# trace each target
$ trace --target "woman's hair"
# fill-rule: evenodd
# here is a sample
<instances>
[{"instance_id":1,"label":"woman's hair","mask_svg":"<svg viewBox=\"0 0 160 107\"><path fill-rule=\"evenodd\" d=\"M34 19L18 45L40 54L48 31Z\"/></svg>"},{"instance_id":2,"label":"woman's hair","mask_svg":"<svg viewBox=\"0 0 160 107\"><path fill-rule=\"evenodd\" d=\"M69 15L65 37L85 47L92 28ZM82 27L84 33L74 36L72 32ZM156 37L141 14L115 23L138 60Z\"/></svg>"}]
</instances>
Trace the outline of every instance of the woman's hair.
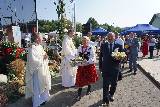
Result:
<instances>
[{"instance_id":1,"label":"woman's hair","mask_svg":"<svg viewBox=\"0 0 160 107\"><path fill-rule=\"evenodd\" d=\"M82 38L87 40L90 41L89 37L85 36L82 37Z\"/></svg>"}]
</instances>

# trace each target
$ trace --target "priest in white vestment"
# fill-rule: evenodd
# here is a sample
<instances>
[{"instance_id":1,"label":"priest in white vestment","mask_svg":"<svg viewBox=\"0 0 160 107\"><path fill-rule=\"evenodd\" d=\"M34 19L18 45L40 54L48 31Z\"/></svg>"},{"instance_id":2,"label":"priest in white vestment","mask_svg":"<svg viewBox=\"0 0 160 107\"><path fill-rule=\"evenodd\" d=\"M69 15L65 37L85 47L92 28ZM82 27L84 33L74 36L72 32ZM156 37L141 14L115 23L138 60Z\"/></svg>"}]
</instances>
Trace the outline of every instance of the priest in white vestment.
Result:
<instances>
[{"instance_id":1,"label":"priest in white vestment","mask_svg":"<svg viewBox=\"0 0 160 107\"><path fill-rule=\"evenodd\" d=\"M70 63L71 60L74 59L77 54L77 51L72 40L73 34L74 36L74 32L73 30L69 30L68 33L68 35L65 35L65 36L62 43L62 55L61 68L60 66L61 70L61 72L60 70L62 77L62 86L66 87L70 87L75 86L76 76L77 67L72 67Z\"/></svg>"},{"instance_id":2,"label":"priest in white vestment","mask_svg":"<svg viewBox=\"0 0 160 107\"><path fill-rule=\"evenodd\" d=\"M42 46L40 44L42 40L39 34L35 34L34 39L34 43L28 49L27 63L26 70L26 74L25 79L26 83L25 96L27 98L32 97L33 105L33 107L37 107L49 100L49 95L50 97L49 91L51 88L51 76L49 71L48 62L48 57Z\"/></svg>"}]
</instances>

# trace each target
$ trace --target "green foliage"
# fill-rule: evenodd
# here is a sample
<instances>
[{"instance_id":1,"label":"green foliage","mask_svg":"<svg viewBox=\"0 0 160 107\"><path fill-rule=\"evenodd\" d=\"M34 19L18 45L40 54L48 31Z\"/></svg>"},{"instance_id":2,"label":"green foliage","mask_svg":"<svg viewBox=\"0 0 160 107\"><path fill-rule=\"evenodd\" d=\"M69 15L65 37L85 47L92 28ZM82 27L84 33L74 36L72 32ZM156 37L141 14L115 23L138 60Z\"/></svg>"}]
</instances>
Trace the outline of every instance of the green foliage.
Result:
<instances>
[{"instance_id":1,"label":"green foliage","mask_svg":"<svg viewBox=\"0 0 160 107\"><path fill-rule=\"evenodd\" d=\"M59 37L62 41L63 37L64 33L65 34L64 30L66 27L66 20L64 16L65 10L65 4L63 0L59 0L56 11L57 11L58 17L57 32L58 30Z\"/></svg>"},{"instance_id":2,"label":"green foliage","mask_svg":"<svg viewBox=\"0 0 160 107\"><path fill-rule=\"evenodd\" d=\"M115 27L114 30L115 31L120 33L122 30L120 27Z\"/></svg>"},{"instance_id":3,"label":"green foliage","mask_svg":"<svg viewBox=\"0 0 160 107\"><path fill-rule=\"evenodd\" d=\"M67 28L65 29L70 29L72 26L72 22L69 20L68 20L62 16L62 19L58 21L59 20L51 20L53 21L45 20L39 20L39 31L43 33L45 33L57 30L61 32L63 31L62 35L63 33L64 35L64 29ZM102 24L98 24L98 23L94 18L90 17L87 22L90 22L92 25L92 29L93 29L97 27L101 27L108 30L109 31L116 32L120 32L122 31L120 27L115 27L106 23ZM82 25L81 23L77 23L76 26L76 31L78 32L82 32Z\"/></svg>"},{"instance_id":4,"label":"green foliage","mask_svg":"<svg viewBox=\"0 0 160 107\"><path fill-rule=\"evenodd\" d=\"M95 42L97 38L95 37L97 36L91 36L91 41Z\"/></svg>"},{"instance_id":5,"label":"green foliage","mask_svg":"<svg viewBox=\"0 0 160 107\"><path fill-rule=\"evenodd\" d=\"M123 30L119 27L115 27L106 23L104 24L100 24L99 27L101 27L105 29L110 32L119 32L119 33Z\"/></svg>"},{"instance_id":6,"label":"green foliage","mask_svg":"<svg viewBox=\"0 0 160 107\"><path fill-rule=\"evenodd\" d=\"M101 27L105 29L108 29L109 27L110 26L106 23L104 24L100 24L99 27Z\"/></svg>"},{"instance_id":7,"label":"green foliage","mask_svg":"<svg viewBox=\"0 0 160 107\"><path fill-rule=\"evenodd\" d=\"M78 32L82 32L82 24L81 23L77 23L76 26L76 31Z\"/></svg>"},{"instance_id":8,"label":"green foliage","mask_svg":"<svg viewBox=\"0 0 160 107\"><path fill-rule=\"evenodd\" d=\"M90 17L87 22L87 23L91 23L92 25L92 29L96 29L94 28L98 27L99 24L98 23L94 18Z\"/></svg>"},{"instance_id":9,"label":"green foliage","mask_svg":"<svg viewBox=\"0 0 160 107\"><path fill-rule=\"evenodd\" d=\"M73 41L76 48L77 48L81 45L79 44L82 44L82 38L77 36L73 38Z\"/></svg>"},{"instance_id":10,"label":"green foliage","mask_svg":"<svg viewBox=\"0 0 160 107\"><path fill-rule=\"evenodd\" d=\"M48 47L46 50L47 56L48 54L49 59L53 59L53 53L54 55L53 50L54 49L50 49Z\"/></svg>"}]
</instances>

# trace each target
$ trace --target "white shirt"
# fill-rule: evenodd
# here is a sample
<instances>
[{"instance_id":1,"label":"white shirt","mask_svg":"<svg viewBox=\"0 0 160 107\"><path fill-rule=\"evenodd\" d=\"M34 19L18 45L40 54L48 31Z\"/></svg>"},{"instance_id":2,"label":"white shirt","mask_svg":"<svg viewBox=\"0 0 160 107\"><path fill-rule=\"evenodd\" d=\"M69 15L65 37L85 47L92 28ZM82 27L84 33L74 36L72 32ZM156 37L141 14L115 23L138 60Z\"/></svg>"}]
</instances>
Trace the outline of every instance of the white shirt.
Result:
<instances>
[{"instance_id":1,"label":"white shirt","mask_svg":"<svg viewBox=\"0 0 160 107\"><path fill-rule=\"evenodd\" d=\"M124 42L121 38L117 38L115 41L115 45L116 44L122 45L122 48L124 48Z\"/></svg>"},{"instance_id":2,"label":"white shirt","mask_svg":"<svg viewBox=\"0 0 160 107\"><path fill-rule=\"evenodd\" d=\"M155 46L156 42L156 40L157 39L153 38L149 41L149 46Z\"/></svg>"}]
</instances>

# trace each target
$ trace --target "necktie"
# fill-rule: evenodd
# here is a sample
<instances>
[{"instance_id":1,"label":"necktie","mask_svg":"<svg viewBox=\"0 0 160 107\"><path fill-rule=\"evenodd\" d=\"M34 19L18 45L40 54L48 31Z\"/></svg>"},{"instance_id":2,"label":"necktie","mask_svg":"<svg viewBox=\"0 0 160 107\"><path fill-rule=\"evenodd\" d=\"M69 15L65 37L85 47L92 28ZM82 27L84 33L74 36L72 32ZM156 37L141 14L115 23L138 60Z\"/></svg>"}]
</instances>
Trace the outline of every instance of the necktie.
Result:
<instances>
[{"instance_id":1,"label":"necktie","mask_svg":"<svg viewBox=\"0 0 160 107\"><path fill-rule=\"evenodd\" d=\"M112 43L110 43L110 51L108 52L112 53Z\"/></svg>"}]
</instances>

